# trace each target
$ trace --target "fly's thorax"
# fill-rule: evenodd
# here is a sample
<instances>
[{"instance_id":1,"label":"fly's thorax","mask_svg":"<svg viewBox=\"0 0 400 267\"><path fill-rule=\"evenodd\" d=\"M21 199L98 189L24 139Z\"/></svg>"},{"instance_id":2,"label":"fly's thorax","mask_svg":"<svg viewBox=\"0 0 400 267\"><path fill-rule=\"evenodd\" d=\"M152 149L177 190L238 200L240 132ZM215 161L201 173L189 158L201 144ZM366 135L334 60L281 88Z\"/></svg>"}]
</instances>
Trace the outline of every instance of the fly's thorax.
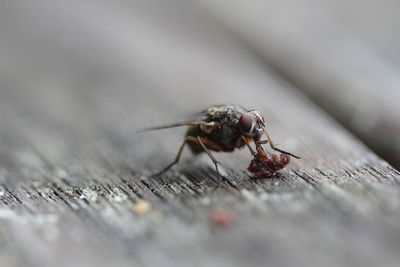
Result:
<instances>
[{"instance_id":1,"label":"fly's thorax","mask_svg":"<svg viewBox=\"0 0 400 267\"><path fill-rule=\"evenodd\" d=\"M237 125L224 124L220 124L220 127L217 128L209 134L207 134L208 138L222 145L228 149L234 149L235 147L236 141L240 135L241 135L239 129L235 126Z\"/></svg>"},{"instance_id":2,"label":"fly's thorax","mask_svg":"<svg viewBox=\"0 0 400 267\"><path fill-rule=\"evenodd\" d=\"M240 116L244 113L248 112L247 110L240 106L236 105L224 105L222 106L217 106L211 107L207 109L206 113L210 121L214 121L218 122L222 124L234 126L238 124Z\"/></svg>"}]
</instances>

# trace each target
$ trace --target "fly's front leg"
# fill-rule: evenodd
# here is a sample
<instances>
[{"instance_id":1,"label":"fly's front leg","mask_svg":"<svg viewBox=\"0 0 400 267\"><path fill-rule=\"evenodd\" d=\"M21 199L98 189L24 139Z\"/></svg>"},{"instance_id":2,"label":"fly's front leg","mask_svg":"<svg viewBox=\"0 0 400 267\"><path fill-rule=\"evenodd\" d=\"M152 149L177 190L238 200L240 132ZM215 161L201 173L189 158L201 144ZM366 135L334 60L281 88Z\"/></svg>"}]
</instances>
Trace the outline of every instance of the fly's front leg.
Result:
<instances>
[{"instance_id":1,"label":"fly's front leg","mask_svg":"<svg viewBox=\"0 0 400 267\"><path fill-rule=\"evenodd\" d=\"M301 158L293 154L277 148L273 142L266 129L264 127L264 131L267 138L269 142L270 146L272 149L281 153L283 153L298 159L299 159Z\"/></svg>"},{"instance_id":2,"label":"fly's front leg","mask_svg":"<svg viewBox=\"0 0 400 267\"><path fill-rule=\"evenodd\" d=\"M248 148L251 154L255 157L257 157L257 154L251 146L247 139L242 135L238 140L237 145L238 147L239 140L242 140L244 143ZM268 141L267 140L263 140L261 141L255 141L257 152L260 149L262 149L264 154L268 155L267 154L266 151L263 149L261 145L264 144L268 143Z\"/></svg>"},{"instance_id":3,"label":"fly's front leg","mask_svg":"<svg viewBox=\"0 0 400 267\"><path fill-rule=\"evenodd\" d=\"M236 146L238 147L239 139L240 141L241 139L248 148L251 154L255 157L257 156L257 154L251 146L247 140L242 134L240 138L240 139L239 138Z\"/></svg>"}]
</instances>

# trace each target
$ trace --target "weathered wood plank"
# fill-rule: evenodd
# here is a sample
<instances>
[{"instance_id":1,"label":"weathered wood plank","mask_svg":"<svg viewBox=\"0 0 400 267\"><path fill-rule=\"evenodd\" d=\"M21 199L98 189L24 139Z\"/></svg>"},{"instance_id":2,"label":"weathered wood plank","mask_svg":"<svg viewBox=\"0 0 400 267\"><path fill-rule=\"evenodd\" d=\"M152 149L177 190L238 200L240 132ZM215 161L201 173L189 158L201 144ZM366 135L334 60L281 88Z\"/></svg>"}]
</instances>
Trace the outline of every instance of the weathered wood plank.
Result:
<instances>
[{"instance_id":1,"label":"weathered wood plank","mask_svg":"<svg viewBox=\"0 0 400 267\"><path fill-rule=\"evenodd\" d=\"M370 147L394 166L400 169L400 106L397 102L400 98L399 59L398 50L399 44L398 31L399 21L398 17L399 1L382 1L371 0L367 1L318 1L314 0L294 1L282 1L278 3L271 1L236 2L222 1L198 1L202 5L207 7L217 19L241 36L242 41L248 44L282 75L288 79L361 139Z\"/></svg>"},{"instance_id":2,"label":"weathered wood plank","mask_svg":"<svg viewBox=\"0 0 400 267\"><path fill-rule=\"evenodd\" d=\"M1 176L0 203L1 237L0 264L11 266L162 266L244 266L344 266L396 266L398 261L400 202L399 173L372 153L309 101L300 95L284 81L275 76L224 30L208 20L207 15L180 1L109 2L69 1L68 8L52 1L19 4L10 0L0 11L0 21L13 22L0 25L5 32L4 45L0 51L8 60L0 61L0 110L0 164ZM192 160L187 150L181 165L159 178L148 177L172 160L180 143L184 129L137 135L136 130L143 127L176 120L209 104L219 102L235 102L260 109L266 117L273 136L282 147L302 155L303 160L295 161L276 178L256 181L249 179L245 170L251 158L245 150L230 154L216 153L228 173L219 191L214 191L216 177L208 160ZM215 207L224 207L237 215L233 225L224 229L214 228L209 221L209 211ZM153 205L149 212L140 216L132 213L132 206L140 199L145 199Z\"/></svg>"}]
</instances>

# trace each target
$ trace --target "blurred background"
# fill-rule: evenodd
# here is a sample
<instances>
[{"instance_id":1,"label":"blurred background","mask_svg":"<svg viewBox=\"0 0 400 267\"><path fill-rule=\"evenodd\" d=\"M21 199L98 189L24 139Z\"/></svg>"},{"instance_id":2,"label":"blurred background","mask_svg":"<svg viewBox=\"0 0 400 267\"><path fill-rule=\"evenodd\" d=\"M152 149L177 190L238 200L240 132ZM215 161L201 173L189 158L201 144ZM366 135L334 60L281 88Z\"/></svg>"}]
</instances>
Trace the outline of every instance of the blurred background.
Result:
<instances>
[{"instance_id":1,"label":"blurred background","mask_svg":"<svg viewBox=\"0 0 400 267\"><path fill-rule=\"evenodd\" d=\"M376 266L384 262L396 266L398 255L398 225L384 216L398 216L397 187L382 186L371 194L362 194L370 174L356 172L373 161L377 170L388 167L378 157L400 170L400 0L290 0L286 1L268 0L239 1L217 0L114 0L24 1L2 0L0 8L0 183L20 189L34 181L61 177L71 185L87 186L94 178L107 185L120 183L117 172L129 173L127 181L133 184L172 160L182 139L183 130L137 135L136 131L145 127L178 121L214 103L237 103L262 111L271 128L273 138L282 147L304 158L290 164L285 182L266 181L259 184L266 202L259 213L251 213L260 200L248 193L259 189L243 174L250 160L247 150L234 155L218 155L230 170L236 172L232 179L249 187L242 196L230 187L220 200L235 201L242 215L239 230L230 235L217 235L195 223L205 217L201 206L210 199L200 199L206 190L185 195L191 171L183 172L169 189L166 184L161 190L174 190L182 185L182 194L171 194L166 220L135 221L125 213L125 202L114 201L106 216L95 208L86 214L98 224L94 227L88 222L71 219L65 210L59 209L60 199L33 202L32 206L60 216L65 232L75 225L80 241L72 235L61 236L66 240L33 247L38 240L23 231L13 239L30 262L55 264L79 258L82 267L94 263L106 266L120 262L128 266L134 260L176 266L176 256L184 263L191 263L193 256L204 257L201 265L215 264L219 266L244 265L251 261L262 267L266 256L277 266L292 266L310 261L306 251L318 251L311 260L317 266ZM327 174L321 183L293 179L300 172L319 173L321 169ZM96 259L89 255L77 244L89 244ZM202 189L215 186L210 179L197 184ZM262 219L279 230L259 225ZM349 169L354 172L344 179L340 175ZM17 215L10 219L11 225L21 220ZM328 197L319 195L319 186L327 192ZM191 231L181 231L182 220ZM151 235L139 233L148 226ZM363 197L375 196L366 205ZM376 172L390 182L391 176ZM174 246L158 240L173 240ZM158 254L148 249L158 247ZM339 186L350 182L347 189ZM329 173L340 174L331 179ZM0 219L9 214L0 212ZM19 234L18 223L13 229ZM107 246L110 232L113 238ZM362 184L357 190L351 186Z\"/></svg>"},{"instance_id":2,"label":"blurred background","mask_svg":"<svg viewBox=\"0 0 400 267\"><path fill-rule=\"evenodd\" d=\"M22 128L29 124L29 135L41 135L43 147L52 142L60 144L71 138L78 143L85 135L89 138L115 130L132 129L163 122L157 110L158 105L172 106L170 116L174 121L191 110L203 109L206 103L225 103L235 99L229 98L255 87L266 90L276 86L260 78L264 72L287 84L310 99L384 159L396 167L400 167L400 100L399 52L400 38L398 32L400 21L398 17L399 2L394 0L376 1L319 1L315 0L234 2L222 0L204 1L96 1L91 0L60 2L48 1L22 2L5 0L1 3L0 29L1 33L0 54L1 133L11 139L16 137L6 133L11 124ZM149 118L135 125L135 116ZM107 124L110 119L119 126ZM287 107L289 103L280 103L283 108ZM255 106L250 99L246 104ZM124 132L128 136L134 132Z\"/></svg>"}]
</instances>

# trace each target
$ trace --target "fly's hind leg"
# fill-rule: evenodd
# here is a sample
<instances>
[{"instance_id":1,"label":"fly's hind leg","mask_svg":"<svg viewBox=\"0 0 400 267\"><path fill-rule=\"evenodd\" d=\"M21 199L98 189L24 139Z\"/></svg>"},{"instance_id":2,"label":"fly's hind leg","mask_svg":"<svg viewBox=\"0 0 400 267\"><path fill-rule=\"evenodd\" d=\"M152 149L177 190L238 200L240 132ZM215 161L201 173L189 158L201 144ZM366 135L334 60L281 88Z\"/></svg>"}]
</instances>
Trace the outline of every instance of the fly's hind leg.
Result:
<instances>
[{"instance_id":1,"label":"fly's hind leg","mask_svg":"<svg viewBox=\"0 0 400 267\"><path fill-rule=\"evenodd\" d=\"M173 166L179 162L182 152L186 144L189 141L187 136L184 141L181 145L176 156L175 160L167 166L161 171L151 176L158 176L167 171Z\"/></svg>"},{"instance_id":2,"label":"fly's hind leg","mask_svg":"<svg viewBox=\"0 0 400 267\"><path fill-rule=\"evenodd\" d=\"M217 172L218 178L218 185L219 187L221 181L221 177L219 172L218 165L219 163L211 153L208 148L209 148L216 151L222 151L226 150L226 149L217 143L202 137L187 136L182 144L179 149L176 157L174 161L163 169L163 170L151 176L158 176L167 171L173 166L179 162L182 152L187 142L191 142L200 145L214 163Z\"/></svg>"}]
</instances>

